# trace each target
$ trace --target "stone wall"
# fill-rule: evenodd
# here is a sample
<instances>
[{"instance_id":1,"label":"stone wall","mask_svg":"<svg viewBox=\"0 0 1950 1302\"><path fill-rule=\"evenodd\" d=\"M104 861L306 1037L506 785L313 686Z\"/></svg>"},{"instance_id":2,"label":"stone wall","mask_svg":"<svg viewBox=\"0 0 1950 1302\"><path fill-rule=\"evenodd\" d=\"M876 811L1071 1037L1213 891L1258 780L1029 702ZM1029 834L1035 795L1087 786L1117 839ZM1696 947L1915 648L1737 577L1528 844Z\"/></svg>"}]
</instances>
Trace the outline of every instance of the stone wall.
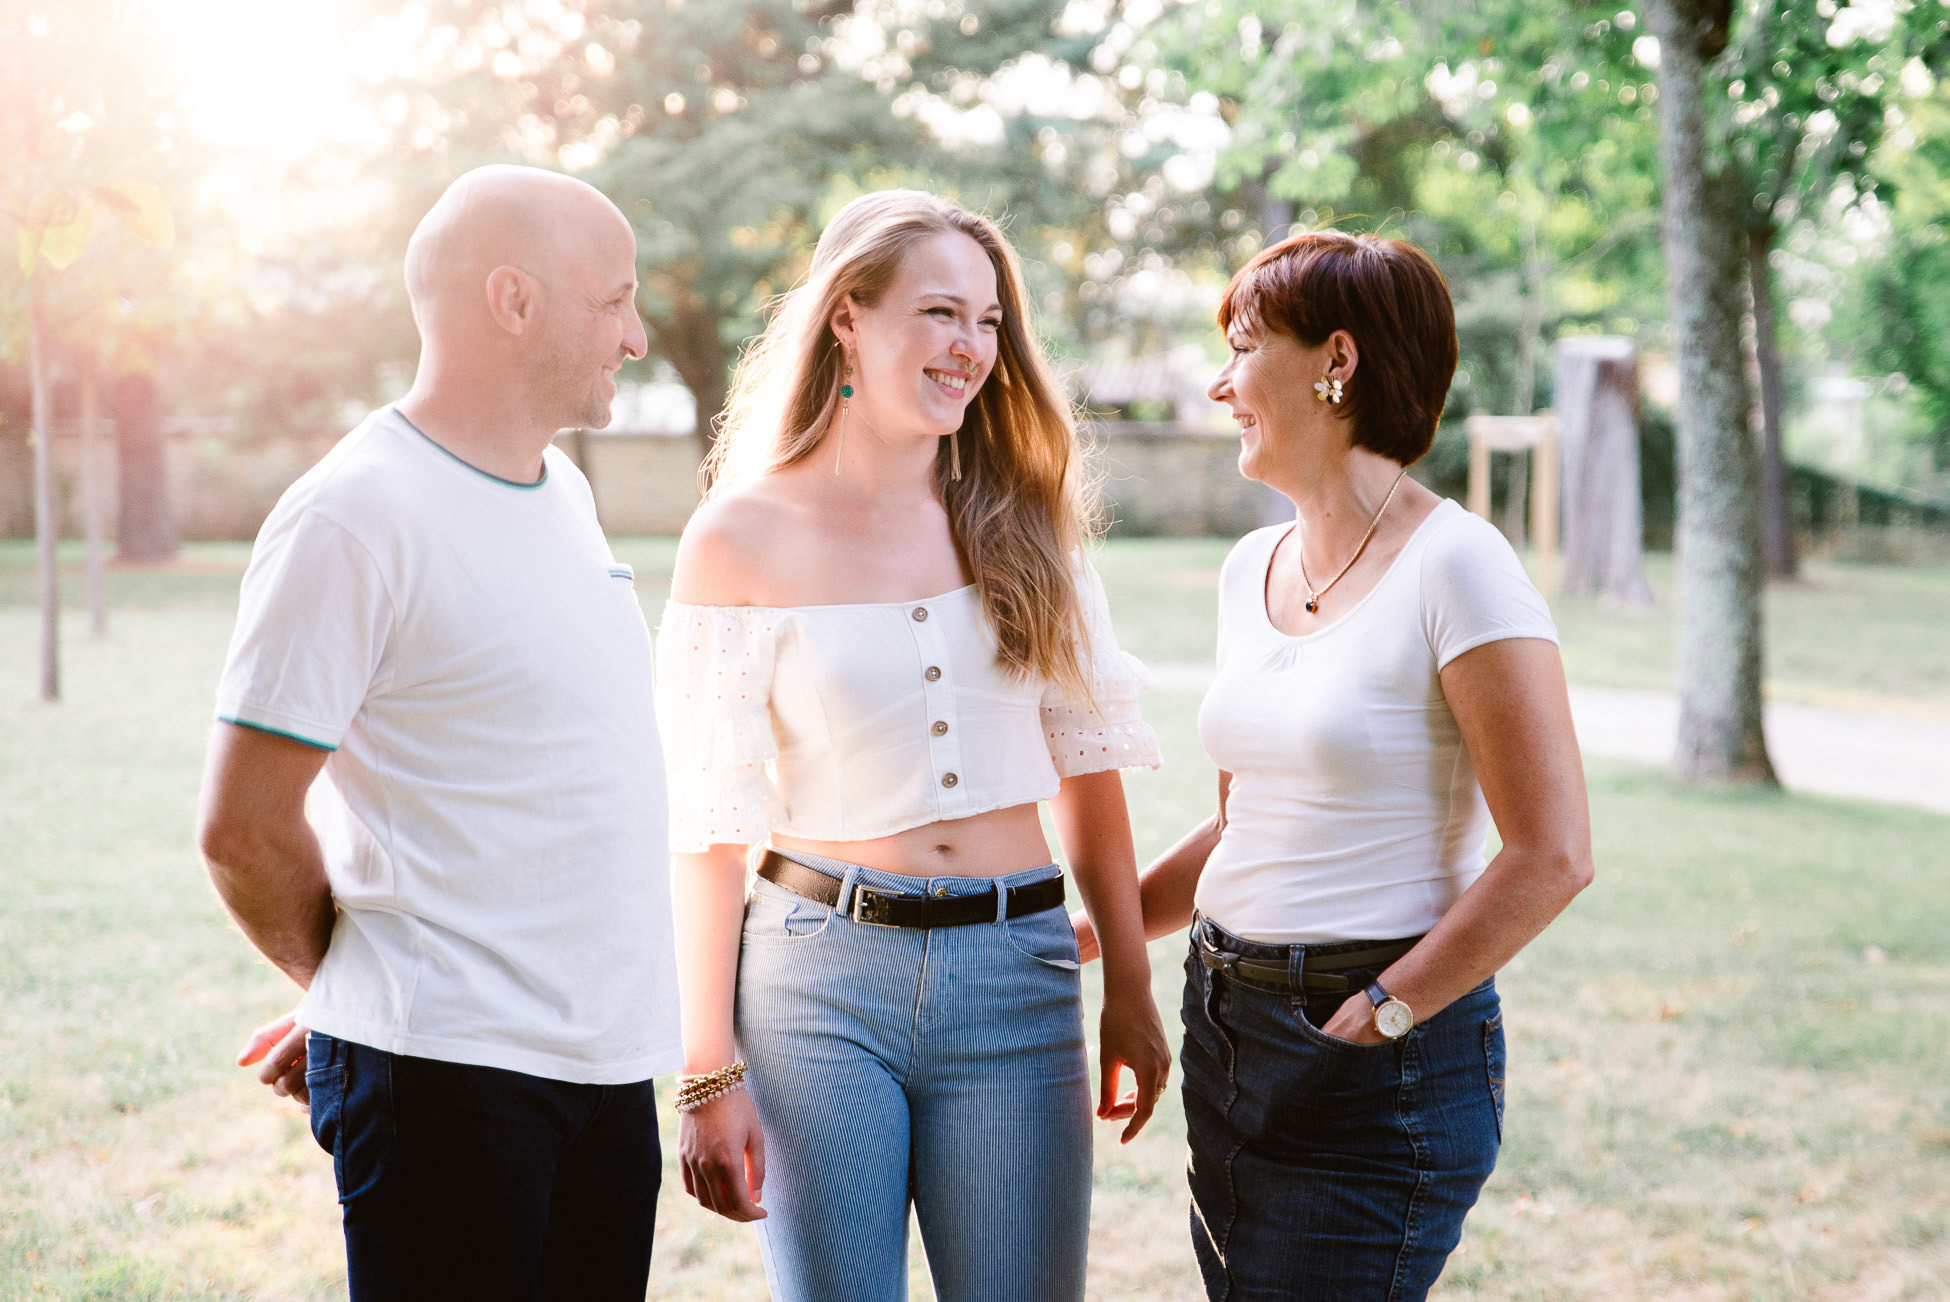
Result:
<instances>
[{"instance_id":1,"label":"stone wall","mask_svg":"<svg viewBox=\"0 0 1950 1302\"><path fill-rule=\"evenodd\" d=\"M1235 434L1183 428L1170 423L1102 423L1086 431L1090 469L1097 476L1114 534L1129 536L1238 536L1282 515L1284 500L1261 485L1243 478L1238 471L1239 439Z\"/></svg>"},{"instance_id":2,"label":"stone wall","mask_svg":"<svg viewBox=\"0 0 1950 1302\"><path fill-rule=\"evenodd\" d=\"M1086 432L1090 472L1097 476L1116 534L1237 536L1274 517L1269 491L1237 475L1237 437L1158 424L1121 423L1094 426ZM167 436L168 490L185 539L249 539L285 487L330 448L338 435L328 433L247 445L207 432L176 430ZM614 535L679 533L698 501L698 444L692 437L625 433L564 434L559 446L585 468L605 529ZM0 440L0 536L23 537L32 535L31 458L23 439ZM81 534L80 440L64 430L55 439L56 490L66 537ZM116 498L116 467L112 439L104 438L101 449L104 520L112 537Z\"/></svg>"}]
</instances>

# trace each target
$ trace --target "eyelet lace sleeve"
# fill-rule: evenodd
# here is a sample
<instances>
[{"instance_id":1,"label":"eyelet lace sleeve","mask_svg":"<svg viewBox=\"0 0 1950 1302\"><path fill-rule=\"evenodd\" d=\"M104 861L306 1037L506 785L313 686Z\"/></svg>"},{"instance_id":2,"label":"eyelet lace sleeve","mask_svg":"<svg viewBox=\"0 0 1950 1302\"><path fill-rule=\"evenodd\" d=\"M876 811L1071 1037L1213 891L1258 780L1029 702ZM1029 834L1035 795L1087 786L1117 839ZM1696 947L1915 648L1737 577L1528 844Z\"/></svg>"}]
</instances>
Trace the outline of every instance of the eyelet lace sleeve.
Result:
<instances>
[{"instance_id":1,"label":"eyelet lace sleeve","mask_svg":"<svg viewBox=\"0 0 1950 1302\"><path fill-rule=\"evenodd\" d=\"M656 639L656 705L666 761L671 851L697 853L717 844L753 845L764 841L781 805L766 763L779 754L769 707L776 643L777 611L745 607L705 607L669 602Z\"/></svg>"},{"instance_id":2,"label":"eyelet lace sleeve","mask_svg":"<svg viewBox=\"0 0 1950 1302\"><path fill-rule=\"evenodd\" d=\"M1141 716L1137 703L1140 693L1155 686L1155 679L1136 657L1122 650L1117 643L1101 578L1087 560L1079 559L1078 589L1088 641L1083 661L1094 701L1075 701L1053 682L1041 700L1041 717L1047 745L1059 777L1064 778L1108 770L1159 766L1163 760L1154 730Z\"/></svg>"}]
</instances>

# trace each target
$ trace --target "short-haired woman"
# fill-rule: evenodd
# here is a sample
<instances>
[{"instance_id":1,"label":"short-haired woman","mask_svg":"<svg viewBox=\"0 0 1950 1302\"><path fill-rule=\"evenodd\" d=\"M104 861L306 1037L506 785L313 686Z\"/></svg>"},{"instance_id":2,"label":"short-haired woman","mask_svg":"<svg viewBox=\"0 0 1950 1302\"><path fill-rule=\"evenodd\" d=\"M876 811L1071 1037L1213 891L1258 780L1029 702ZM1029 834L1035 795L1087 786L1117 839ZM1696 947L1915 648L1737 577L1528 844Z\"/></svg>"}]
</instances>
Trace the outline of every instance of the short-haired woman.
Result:
<instances>
[{"instance_id":1,"label":"short-haired woman","mask_svg":"<svg viewBox=\"0 0 1950 1302\"><path fill-rule=\"evenodd\" d=\"M1591 880L1587 802L1552 619L1508 544L1491 526L1405 477L1432 441L1458 357L1452 307L1444 280L1423 252L1403 242L1322 230L1266 248L1228 286L1219 315L1232 358L1209 390L1240 422L1242 472L1291 498L1297 519L1246 535L1222 567L1217 675L1198 716L1202 742L1220 770L1218 811L1163 856L1142 879L1146 933L1157 938L1191 923L1182 1057L1195 1249L1211 1299L1419 1299L1437 1278L1500 1147L1505 1070L1503 1030L1493 976ZM1503 843L1486 867L1482 855L1492 819Z\"/></svg>"},{"instance_id":2,"label":"short-haired woman","mask_svg":"<svg viewBox=\"0 0 1950 1302\"><path fill-rule=\"evenodd\" d=\"M709 498L686 529L658 642L658 702L668 761L687 1072L679 1097L684 1185L706 1208L759 1223L771 1295L783 1302L905 1298L909 1204L917 1212L939 1298L961 1302L1082 1298L1092 1143L1076 944L1037 811L1046 798L1106 959L1098 1116L1141 1127L1163 1087L1170 1055L1152 999L1120 769L1157 762L1156 739L1135 710L1143 670L1115 645L1100 583L1079 550L1089 533L1069 412L1038 349L1013 253L992 223L927 194L888 191L851 201L822 233L807 279L786 297L737 377ZM747 850L767 846L747 903ZM1124 1065L1138 1080L1134 1097L1114 1097Z\"/></svg>"}]
</instances>

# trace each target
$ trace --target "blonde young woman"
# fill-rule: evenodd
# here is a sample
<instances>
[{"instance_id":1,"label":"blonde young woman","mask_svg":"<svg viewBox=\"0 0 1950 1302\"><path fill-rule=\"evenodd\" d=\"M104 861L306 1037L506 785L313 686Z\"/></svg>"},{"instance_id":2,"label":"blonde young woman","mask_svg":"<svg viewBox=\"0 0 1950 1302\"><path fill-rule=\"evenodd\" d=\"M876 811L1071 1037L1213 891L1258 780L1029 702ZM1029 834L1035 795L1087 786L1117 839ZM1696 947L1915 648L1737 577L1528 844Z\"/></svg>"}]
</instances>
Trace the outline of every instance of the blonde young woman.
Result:
<instances>
[{"instance_id":1,"label":"blonde young woman","mask_svg":"<svg viewBox=\"0 0 1950 1302\"><path fill-rule=\"evenodd\" d=\"M1079 550L1088 533L1069 414L1035 342L1013 253L992 223L925 193L887 192L854 199L823 232L807 280L785 298L736 380L709 497L686 530L658 643L659 709L669 767L686 1066L680 1143L685 1186L707 1209L758 1225L772 1294L782 1302L904 1298L908 1207L915 1207L940 1298L971 1302L1082 1297L1092 1140L1076 944L1036 806L1046 799L1106 962L1097 1117L1142 1127L1163 1087L1170 1060L1150 985L1120 769L1158 762L1156 739L1135 710L1143 670L1115 645L1100 583ZM1127 1065L1138 1088L1117 1097ZM746 865L763 848L748 895Z\"/></svg>"}]
</instances>

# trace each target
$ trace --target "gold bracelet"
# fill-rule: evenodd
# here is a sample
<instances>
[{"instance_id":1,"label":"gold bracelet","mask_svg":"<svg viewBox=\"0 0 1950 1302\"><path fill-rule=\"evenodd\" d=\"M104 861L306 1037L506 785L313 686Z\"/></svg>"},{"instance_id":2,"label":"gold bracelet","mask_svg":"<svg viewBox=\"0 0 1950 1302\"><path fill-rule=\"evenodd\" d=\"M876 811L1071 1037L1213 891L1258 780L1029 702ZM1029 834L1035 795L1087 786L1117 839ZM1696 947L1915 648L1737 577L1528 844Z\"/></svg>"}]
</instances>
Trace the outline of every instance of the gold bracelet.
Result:
<instances>
[{"instance_id":1,"label":"gold bracelet","mask_svg":"<svg viewBox=\"0 0 1950 1302\"><path fill-rule=\"evenodd\" d=\"M746 1061L738 1060L713 1072L691 1076L680 1076L678 1082L677 1107L681 1111L742 1085L748 1068Z\"/></svg>"}]
</instances>

